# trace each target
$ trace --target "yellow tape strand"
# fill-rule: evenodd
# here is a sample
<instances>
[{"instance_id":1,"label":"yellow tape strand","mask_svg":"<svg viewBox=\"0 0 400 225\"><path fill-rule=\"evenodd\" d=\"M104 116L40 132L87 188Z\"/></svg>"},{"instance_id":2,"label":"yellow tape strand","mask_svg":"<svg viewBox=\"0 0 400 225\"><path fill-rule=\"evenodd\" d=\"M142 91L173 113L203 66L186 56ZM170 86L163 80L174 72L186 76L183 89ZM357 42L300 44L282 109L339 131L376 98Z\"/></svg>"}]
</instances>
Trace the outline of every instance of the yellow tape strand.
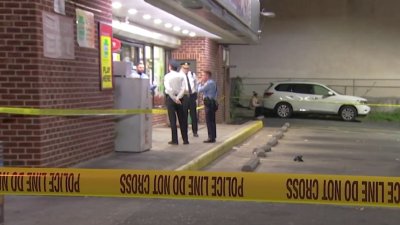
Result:
<instances>
[{"instance_id":1,"label":"yellow tape strand","mask_svg":"<svg viewBox=\"0 0 400 225\"><path fill-rule=\"evenodd\" d=\"M140 198L196 199L215 200L249 201L322 204L371 206L394 207L400 207L400 177L348 176L300 174L277 174L243 173L183 171L125 170L78 169L42 168L0 168L0 194L17 195L81 196L121 197Z\"/></svg>"},{"instance_id":2,"label":"yellow tape strand","mask_svg":"<svg viewBox=\"0 0 400 225\"><path fill-rule=\"evenodd\" d=\"M49 116L87 116L94 115L98 116L115 115L122 115L145 114L166 114L167 111L163 109L48 109L26 108L2 107L0 107L0 113L14 114L23 115Z\"/></svg>"},{"instance_id":3,"label":"yellow tape strand","mask_svg":"<svg viewBox=\"0 0 400 225\"><path fill-rule=\"evenodd\" d=\"M29 108L5 107L0 107L0 114L11 114L20 115L43 116L112 116L125 115L146 114L167 114L167 109L51 109ZM197 107L197 110L200 110L204 108L204 105ZM221 97L218 101L222 101L225 97Z\"/></svg>"}]
</instances>

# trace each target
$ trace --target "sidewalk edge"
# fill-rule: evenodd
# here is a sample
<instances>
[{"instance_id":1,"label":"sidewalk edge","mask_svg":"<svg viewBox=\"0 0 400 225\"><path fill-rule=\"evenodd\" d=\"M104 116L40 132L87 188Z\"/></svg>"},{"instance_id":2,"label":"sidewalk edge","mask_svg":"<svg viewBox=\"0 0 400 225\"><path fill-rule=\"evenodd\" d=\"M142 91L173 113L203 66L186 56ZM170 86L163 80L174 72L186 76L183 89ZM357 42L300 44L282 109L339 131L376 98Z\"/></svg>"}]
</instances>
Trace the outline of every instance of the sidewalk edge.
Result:
<instances>
[{"instance_id":1,"label":"sidewalk edge","mask_svg":"<svg viewBox=\"0 0 400 225\"><path fill-rule=\"evenodd\" d=\"M174 170L177 171L192 170L199 170L205 167L225 153L232 149L234 146L239 144L243 142L248 138L260 130L263 126L263 121L256 121L241 129L240 131L217 146L216 146L204 153L182 166Z\"/></svg>"}]
</instances>

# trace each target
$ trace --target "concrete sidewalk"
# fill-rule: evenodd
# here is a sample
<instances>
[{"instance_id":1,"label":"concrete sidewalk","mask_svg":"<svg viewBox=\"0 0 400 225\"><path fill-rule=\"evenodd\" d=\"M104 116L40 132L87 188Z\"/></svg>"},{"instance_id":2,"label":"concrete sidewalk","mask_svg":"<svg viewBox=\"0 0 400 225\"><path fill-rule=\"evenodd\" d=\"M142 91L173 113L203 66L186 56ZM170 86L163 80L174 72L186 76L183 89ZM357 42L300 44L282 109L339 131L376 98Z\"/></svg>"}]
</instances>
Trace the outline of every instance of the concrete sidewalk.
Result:
<instances>
[{"instance_id":1,"label":"concrete sidewalk","mask_svg":"<svg viewBox=\"0 0 400 225\"><path fill-rule=\"evenodd\" d=\"M171 132L169 127L163 126L153 127L153 135L152 150L139 153L127 153L115 152L99 158L75 165L74 167L79 168L126 169L162 170L175 170L183 167L188 163L197 158L202 156L210 150L226 152L226 147L233 147L231 141L235 145L249 137L261 128L262 121L254 121L239 125L217 124L217 139L216 143L202 143L208 138L207 129L204 124L200 125L198 133L200 137L193 137L192 132L189 132L189 145L183 145L178 127L179 145L169 145L168 143L171 139ZM214 159L207 159L206 165L208 162ZM199 169L197 166L195 169Z\"/></svg>"},{"instance_id":2,"label":"concrete sidewalk","mask_svg":"<svg viewBox=\"0 0 400 225\"><path fill-rule=\"evenodd\" d=\"M194 137L189 132L189 145L168 145L171 137L170 128L165 126L161 127L153 127L153 148L149 151L138 153L112 153L102 157L74 166L76 168L132 169L151 170L192 170L199 169L207 165L224 153L228 151L234 146L242 142L255 133L263 127L262 121L254 121L239 125L235 125L217 124L217 143L202 143L207 137L207 130L204 125L201 125L199 131L199 137ZM153 200L139 199L113 198L79 197L51 197L29 196L6 196L4 208L5 210L5 225L77 225L112 225L119 224L127 218L131 217L143 205Z\"/></svg>"}]
</instances>

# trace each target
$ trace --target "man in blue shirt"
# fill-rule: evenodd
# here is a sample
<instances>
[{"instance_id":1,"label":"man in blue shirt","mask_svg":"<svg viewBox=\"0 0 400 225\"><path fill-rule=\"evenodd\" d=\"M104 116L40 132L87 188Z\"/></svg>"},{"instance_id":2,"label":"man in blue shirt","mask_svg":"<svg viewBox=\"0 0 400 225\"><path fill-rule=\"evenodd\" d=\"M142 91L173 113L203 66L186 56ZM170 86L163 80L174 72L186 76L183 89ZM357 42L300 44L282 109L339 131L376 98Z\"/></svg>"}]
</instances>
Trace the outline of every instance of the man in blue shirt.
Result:
<instances>
[{"instance_id":1,"label":"man in blue shirt","mask_svg":"<svg viewBox=\"0 0 400 225\"><path fill-rule=\"evenodd\" d=\"M199 93L203 93L203 97L205 109L206 120L208 135L208 139L203 142L205 143L215 143L216 141L216 125L215 112L216 112L218 108L217 97L217 86L214 80L210 79L212 75L210 71L202 71L200 81L200 83L198 87L198 91Z\"/></svg>"}]
</instances>

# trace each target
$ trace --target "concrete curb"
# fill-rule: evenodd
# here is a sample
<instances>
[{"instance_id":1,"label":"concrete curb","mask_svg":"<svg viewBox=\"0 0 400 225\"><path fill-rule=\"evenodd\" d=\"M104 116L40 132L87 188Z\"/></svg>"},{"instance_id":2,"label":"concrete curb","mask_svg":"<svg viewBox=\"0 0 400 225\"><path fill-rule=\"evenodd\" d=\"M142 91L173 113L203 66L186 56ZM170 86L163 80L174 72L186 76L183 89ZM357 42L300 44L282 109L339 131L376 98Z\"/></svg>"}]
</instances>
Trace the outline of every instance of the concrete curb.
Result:
<instances>
[{"instance_id":1,"label":"concrete curb","mask_svg":"<svg viewBox=\"0 0 400 225\"><path fill-rule=\"evenodd\" d=\"M239 144L243 142L248 138L263 128L263 121L254 121L247 126L243 128L237 133L232 136L226 140L222 143L197 157L186 164L174 170L177 171L192 170L199 170L205 167L222 155L227 152L231 150L234 146Z\"/></svg>"}]
</instances>

